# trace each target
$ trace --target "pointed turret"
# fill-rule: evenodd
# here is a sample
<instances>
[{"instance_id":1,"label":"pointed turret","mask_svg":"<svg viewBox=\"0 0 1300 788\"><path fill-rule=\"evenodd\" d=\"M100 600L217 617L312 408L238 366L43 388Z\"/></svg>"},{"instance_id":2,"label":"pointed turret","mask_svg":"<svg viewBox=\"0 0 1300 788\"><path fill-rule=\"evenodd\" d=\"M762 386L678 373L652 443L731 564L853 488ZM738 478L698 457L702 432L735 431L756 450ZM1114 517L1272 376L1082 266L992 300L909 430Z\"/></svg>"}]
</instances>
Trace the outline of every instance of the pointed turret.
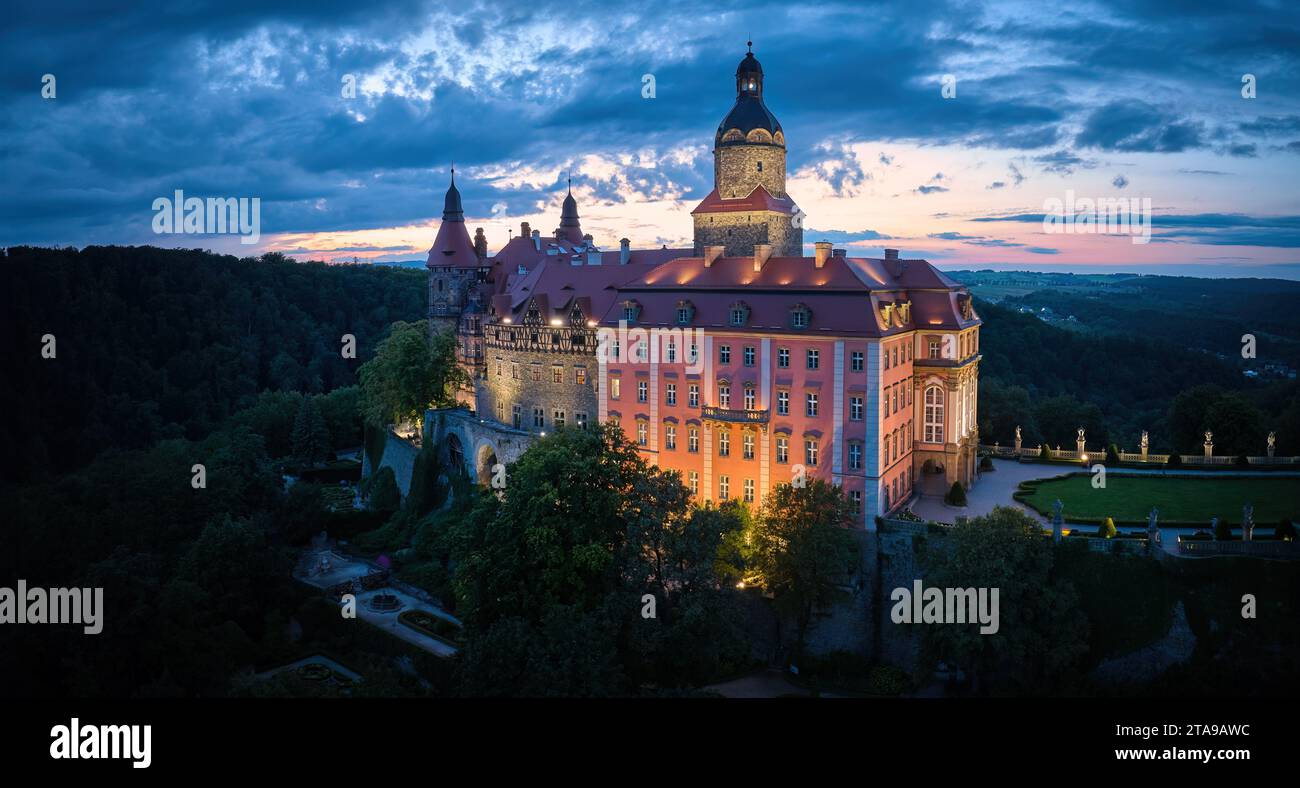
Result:
<instances>
[{"instance_id":1,"label":"pointed turret","mask_svg":"<svg viewBox=\"0 0 1300 788\"><path fill-rule=\"evenodd\" d=\"M451 177L451 183L445 195L443 217L432 247L429 252L426 267L431 268L449 266L478 268L480 263L466 226L460 193L455 184L453 167Z\"/></svg>"}]
</instances>

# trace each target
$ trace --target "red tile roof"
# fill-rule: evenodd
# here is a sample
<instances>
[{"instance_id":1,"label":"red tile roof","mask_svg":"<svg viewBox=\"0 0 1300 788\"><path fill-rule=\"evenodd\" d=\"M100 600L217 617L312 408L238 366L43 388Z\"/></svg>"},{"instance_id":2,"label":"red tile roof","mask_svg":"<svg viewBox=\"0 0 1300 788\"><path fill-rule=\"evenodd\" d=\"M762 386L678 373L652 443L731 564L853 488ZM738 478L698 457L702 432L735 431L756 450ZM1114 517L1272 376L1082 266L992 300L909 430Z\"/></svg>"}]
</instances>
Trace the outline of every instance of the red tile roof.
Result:
<instances>
[{"instance_id":1,"label":"red tile roof","mask_svg":"<svg viewBox=\"0 0 1300 788\"><path fill-rule=\"evenodd\" d=\"M774 197L760 184L743 198L722 198L715 189L693 210L691 214L749 211L774 211L793 214L796 209L794 202L787 197L781 198Z\"/></svg>"},{"instance_id":2,"label":"red tile roof","mask_svg":"<svg viewBox=\"0 0 1300 788\"><path fill-rule=\"evenodd\" d=\"M743 329L809 335L885 336L914 329L969 327L980 321L972 309L969 318L963 317L959 297L966 291L924 260L887 260L831 256L820 270L811 257L770 257L758 273L753 270L753 257L722 257L706 268L703 258L691 257L675 259L621 285L604 313L602 323L616 326L623 313L618 303L631 299L641 306L637 325L675 327L678 301L689 301L696 311L689 327L727 329L731 305L742 301L751 311ZM885 304L911 302L909 323L884 325L882 311ZM807 329L790 328L790 312L797 304L809 308L810 320Z\"/></svg>"}]
</instances>

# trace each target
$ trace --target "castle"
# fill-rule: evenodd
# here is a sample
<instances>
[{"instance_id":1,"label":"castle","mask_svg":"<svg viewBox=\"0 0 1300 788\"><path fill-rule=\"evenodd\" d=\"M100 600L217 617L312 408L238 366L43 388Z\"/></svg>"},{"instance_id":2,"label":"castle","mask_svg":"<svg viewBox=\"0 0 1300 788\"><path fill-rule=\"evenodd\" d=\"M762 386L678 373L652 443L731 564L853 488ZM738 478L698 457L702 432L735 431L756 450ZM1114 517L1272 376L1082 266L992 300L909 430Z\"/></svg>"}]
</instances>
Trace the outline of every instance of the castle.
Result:
<instances>
[{"instance_id":1,"label":"castle","mask_svg":"<svg viewBox=\"0 0 1300 788\"><path fill-rule=\"evenodd\" d=\"M572 190L563 199L559 224L548 237L522 222L521 232L491 257L481 228L471 241L453 174L440 227L428 258L430 327L457 332L457 357L472 383L459 395L463 408L431 412L426 427L455 464L485 482L495 464L513 461L535 436L560 427L584 428L595 420L617 422L650 463L678 470L698 501L738 498L758 506L773 485L820 477L844 488L866 529L874 529L874 517L897 511L915 494L942 494L956 481L968 487L976 481L979 318L965 289L923 260L906 260L891 248L879 259L853 257L821 241L804 257L802 214L786 191L786 136L764 100L764 71L750 48L736 70L736 101L714 134L714 188L693 211L694 248L633 250L625 237L617 250L604 250L583 230Z\"/></svg>"}]
</instances>

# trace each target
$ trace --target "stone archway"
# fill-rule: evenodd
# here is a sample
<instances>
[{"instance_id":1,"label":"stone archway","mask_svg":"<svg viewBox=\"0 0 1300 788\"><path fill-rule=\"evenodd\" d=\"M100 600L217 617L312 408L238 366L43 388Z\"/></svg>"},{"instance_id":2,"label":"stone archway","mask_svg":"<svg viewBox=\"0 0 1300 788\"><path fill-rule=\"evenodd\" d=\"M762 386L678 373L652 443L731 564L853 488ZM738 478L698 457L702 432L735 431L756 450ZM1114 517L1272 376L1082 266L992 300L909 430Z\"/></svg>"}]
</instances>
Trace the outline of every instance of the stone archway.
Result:
<instances>
[{"instance_id":1,"label":"stone archway","mask_svg":"<svg viewBox=\"0 0 1300 788\"><path fill-rule=\"evenodd\" d=\"M459 435L453 432L448 435L447 442L448 464L449 469L459 472L465 467L466 458L462 442Z\"/></svg>"},{"instance_id":2,"label":"stone archway","mask_svg":"<svg viewBox=\"0 0 1300 788\"><path fill-rule=\"evenodd\" d=\"M493 474L493 467L499 463L496 447L488 439L484 438L479 440L475 450L475 460L473 472L473 476L480 485L486 486L490 484Z\"/></svg>"}]
</instances>

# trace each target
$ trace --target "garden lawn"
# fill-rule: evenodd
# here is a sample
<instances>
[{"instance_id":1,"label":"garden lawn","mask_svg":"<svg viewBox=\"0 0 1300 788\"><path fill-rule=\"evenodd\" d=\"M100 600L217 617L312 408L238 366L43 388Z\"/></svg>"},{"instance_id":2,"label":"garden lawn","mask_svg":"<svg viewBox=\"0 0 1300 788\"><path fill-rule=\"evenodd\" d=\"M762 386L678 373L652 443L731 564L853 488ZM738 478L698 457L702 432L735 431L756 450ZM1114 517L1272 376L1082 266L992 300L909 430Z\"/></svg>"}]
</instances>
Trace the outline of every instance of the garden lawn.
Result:
<instances>
[{"instance_id":1,"label":"garden lawn","mask_svg":"<svg viewBox=\"0 0 1300 788\"><path fill-rule=\"evenodd\" d=\"M1058 498L1063 502L1065 521L1094 521L1112 516L1116 521L1144 522L1152 506L1158 507L1160 522L1208 523L1213 516L1232 524L1240 524L1243 506L1248 502L1254 505L1254 521L1257 525L1270 526L1285 518L1300 519L1300 477L1253 478L1225 477L1176 477L1107 475L1105 488L1094 490L1090 473L1038 482L1021 500L1045 516L1052 516L1052 503Z\"/></svg>"}]
</instances>

